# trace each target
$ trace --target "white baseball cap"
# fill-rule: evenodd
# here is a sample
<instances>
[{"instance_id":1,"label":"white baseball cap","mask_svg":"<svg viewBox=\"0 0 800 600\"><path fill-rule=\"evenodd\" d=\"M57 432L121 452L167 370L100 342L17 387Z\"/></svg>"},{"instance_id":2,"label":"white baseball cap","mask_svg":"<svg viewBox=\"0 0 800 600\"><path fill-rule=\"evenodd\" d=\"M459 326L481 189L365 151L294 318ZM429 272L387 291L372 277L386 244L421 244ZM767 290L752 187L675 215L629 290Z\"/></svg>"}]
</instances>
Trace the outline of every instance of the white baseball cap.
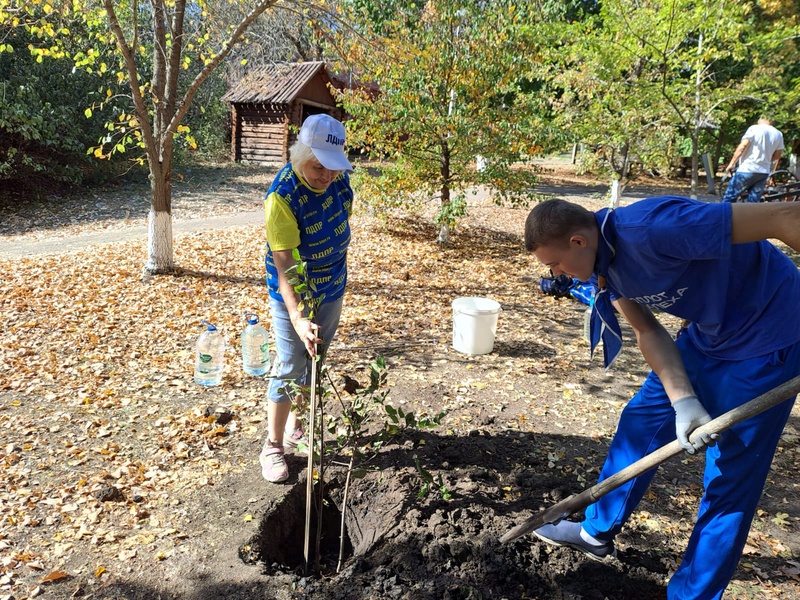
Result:
<instances>
[{"instance_id":1,"label":"white baseball cap","mask_svg":"<svg viewBox=\"0 0 800 600\"><path fill-rule=\"evenodd\" d=\"M321 165L330 170L346 170L352 172L352 167L344 151L345 137L345 130L343 124L329 115L324 113L309 116L303 123L298 135L299 141L309 147Z\"/></svg>"}]
</instances>

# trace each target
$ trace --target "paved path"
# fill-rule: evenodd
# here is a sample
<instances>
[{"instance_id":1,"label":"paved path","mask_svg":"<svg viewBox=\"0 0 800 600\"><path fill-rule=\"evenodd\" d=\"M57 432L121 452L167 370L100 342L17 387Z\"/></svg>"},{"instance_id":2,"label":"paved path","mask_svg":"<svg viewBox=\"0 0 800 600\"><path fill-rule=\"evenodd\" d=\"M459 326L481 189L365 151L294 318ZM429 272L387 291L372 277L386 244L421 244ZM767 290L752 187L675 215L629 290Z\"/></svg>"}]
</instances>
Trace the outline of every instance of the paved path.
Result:
<instances>
[{"instance_id":1,"label":"paved path","mask_svg":"<svg viewBox=\"0 0 800 600\"><path fill-rule=\"evenodd\" d=\"M68 253L80 251L94 245L136 240L141 240L142 244L146 244L148 235L147 224L116 228L38 239L8 237L0 240L0 259L16 260L39 255ZM173 238L178 238L183 234L204 230L263 224L263 209L195 219L172 219ZM555 195L571 200L576 200L582 197L601 197L609 190L607 185L549 185L544 183L536 187L536 191L545 195ZM623 197L623 203L629 203L650 195L660 195L668 192L662 190L642 188L626 192ZM488 198L490 194L487 188L482 187L475 189L476 193L467 195L468 204L478 203ZM719 201L716 196L701 195L701 199L708 201Z\"/></svg>"},{"instance_id":2,"label":"paved path","mask_svg":"<svg viewBox=\"0 0 800 600\"><path fill-rule=\"evenodd\" d=\"M85 232L39 239L9 237L0 240L0 259L16 260L40 255L61 254L80 251L95 245L137 240L146 245L148 237L148 224L132 226L111 227L105 230ZM262 209L209 217L190 219L172 219L173 238L177 239L182 234L195 232L207 229L221 229L231 227L245 226L264 223L264 214ZM489 196L487 188L477 188L476 193L469 196L471 202L483 200Z\"/></svg>"},{"instance_id":3,"label":"paved path","mask_svg":"<svg viewBox=\"0 0 800 600\"><path fill-rule=\"evenodd\" d=\"M147 243L148 229L146 225L82 233L70 236L42 239L12 239L0 240L0 259L8 259L12 260L47 254L60 254L79 251L94 245L135 240L141 240L143 244ZM206 229L218 229L264 223L263 210L257 210L196 219L172 220L173 238L178 238L181 234L190 233Z\"/></svg>"}]
</instances>

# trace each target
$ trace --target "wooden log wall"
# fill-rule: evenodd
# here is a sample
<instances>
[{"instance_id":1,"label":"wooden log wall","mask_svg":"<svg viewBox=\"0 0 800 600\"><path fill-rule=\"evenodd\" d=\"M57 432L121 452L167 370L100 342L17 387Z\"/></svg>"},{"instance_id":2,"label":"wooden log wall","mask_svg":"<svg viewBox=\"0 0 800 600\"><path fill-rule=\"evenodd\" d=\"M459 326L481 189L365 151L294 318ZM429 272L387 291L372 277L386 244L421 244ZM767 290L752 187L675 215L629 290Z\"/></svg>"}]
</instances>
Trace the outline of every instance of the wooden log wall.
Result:
<instances>
[{"instance_id":1,"label":"wooden log wall","mask_svg":"<svg viewBox=\"0 0 800 600\"><path fill-rule=\"evenodd\" d=\"M288 124L288 105L279 105L236 104L233 110L235 116L234 135L232 141L234 148L232 156L234 160L279 165L285 164L288 160L288 147L286 143L286 135Z\"/></svg>"}]
</instances>

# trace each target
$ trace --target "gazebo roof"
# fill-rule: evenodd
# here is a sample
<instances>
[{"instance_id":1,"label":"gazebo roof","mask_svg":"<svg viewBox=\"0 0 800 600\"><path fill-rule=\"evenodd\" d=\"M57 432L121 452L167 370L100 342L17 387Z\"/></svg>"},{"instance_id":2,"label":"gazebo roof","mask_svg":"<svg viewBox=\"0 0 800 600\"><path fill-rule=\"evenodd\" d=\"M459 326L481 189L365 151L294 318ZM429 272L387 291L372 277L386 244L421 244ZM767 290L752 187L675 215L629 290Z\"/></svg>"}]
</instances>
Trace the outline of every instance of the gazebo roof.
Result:
<instances>
[{"instance_id":1,"label":"gazebo roof","mask_svg":"<svg viewBox=\"0 0 800 600\"><path fill-rule=\"evenodd\" d=\"M250 71L231 89L222 97L223 101L234 103L257 103L286 104L295 99L299 93L320 71L327 83L331 81L324 62L319 61L294 63L277 63Z\"/></svg>"}]
</instances>

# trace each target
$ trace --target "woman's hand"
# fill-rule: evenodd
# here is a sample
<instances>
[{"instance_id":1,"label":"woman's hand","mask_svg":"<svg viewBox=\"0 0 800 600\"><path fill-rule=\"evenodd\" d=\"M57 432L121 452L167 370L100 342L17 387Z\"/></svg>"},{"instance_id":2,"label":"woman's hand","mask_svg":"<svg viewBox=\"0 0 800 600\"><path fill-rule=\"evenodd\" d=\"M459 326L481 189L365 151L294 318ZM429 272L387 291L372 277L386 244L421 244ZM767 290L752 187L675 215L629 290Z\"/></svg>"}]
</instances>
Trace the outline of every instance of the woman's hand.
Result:
<instances>
[{"instance_id":1,"label":"woman's hand","mask_svg":"<svg viewBox=\"0 0 800 600\"><path fill-rule=\"evenodd\" d=\"M319 326L307 318L301 317L292 320L293 325L298 336L305 346L308 353L313 359L316 355L316 345L322 343L322 339L318 337L318 332Z\"/></svg>"},{"instance_id":2,"label":"woman's hand","mask_svg":"<svg viewBox=\"0 0 800 600\"><path fill-rule=\"evenodd\" d=\"M322 339L318 337L318 325L314 323L303 315L301 308L302 302L300 297L290 282L286 274L287 270L297 265L292 250L283 250L281 251L273 251L273 259L278 272L279 290L282 296L293 326L299 338L312 358L316 357L316 344L322 343Z\"/></svg>"}]
</instances>

